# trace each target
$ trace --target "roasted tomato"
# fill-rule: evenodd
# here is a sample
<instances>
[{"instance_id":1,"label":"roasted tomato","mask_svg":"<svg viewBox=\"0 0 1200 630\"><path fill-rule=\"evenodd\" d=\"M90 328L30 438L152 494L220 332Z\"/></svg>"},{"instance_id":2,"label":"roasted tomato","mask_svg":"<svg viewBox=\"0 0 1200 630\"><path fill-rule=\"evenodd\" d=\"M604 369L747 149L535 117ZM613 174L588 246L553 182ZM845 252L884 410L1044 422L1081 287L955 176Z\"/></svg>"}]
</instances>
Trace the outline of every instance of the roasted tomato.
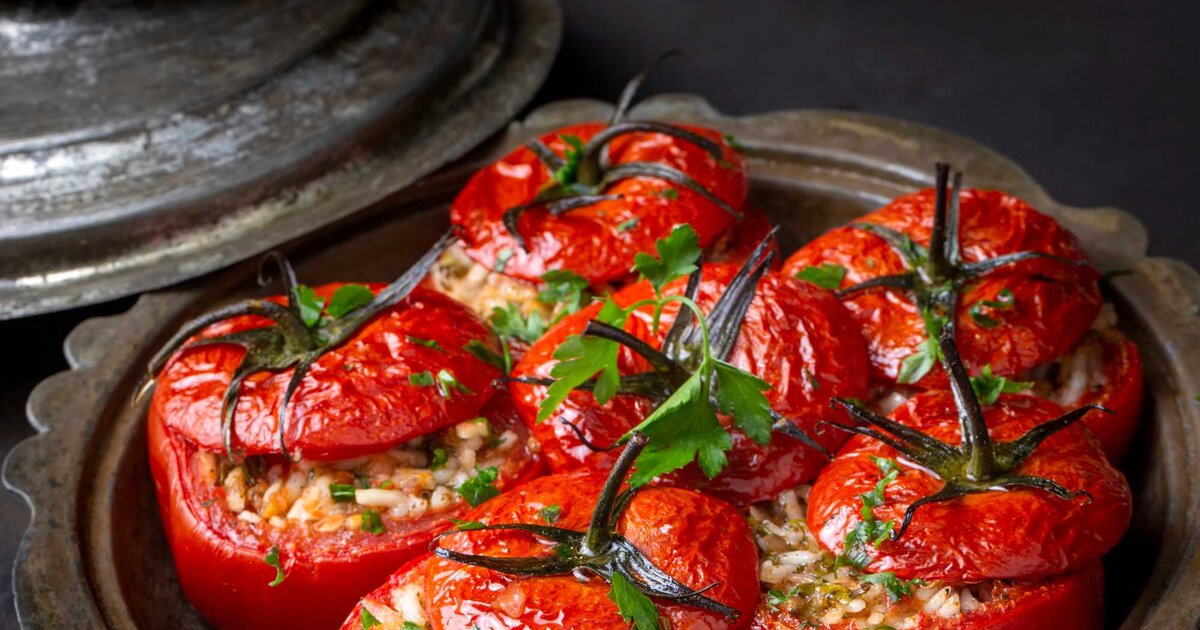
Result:
<instances>
[{"instance_id":1,"label":"roasted tomato","mask_svg":"<svg viewBox=\"0 0 1200 630\"><path fill-rule=\"evenodd\" d=\"M816 431L817 421L829 415L828 402L835 396L864 397L867 390L867 363L865 347L853 321L829 293L802 282L765 271L757 286L747 286L754 294L726 361L759 377L773 386L766 396L772 408L831 450L845 439L835 431ZM592 449L589 445L610 445L645 418L656 405L652 398L622 394L601 406L589 392L573 391L549 420L537 422L538 409L546 394L546 387L515 382L510 387L521 414L538 439L552 469L559 472L585 467L601 469L611 464L612 454ZM674 481L705 489L737 503L759 501L814 477L826 460L820 452L790 436L775 433L769 446L757 444L736 430L726 472L709 481L694 465L674 476ZM554 352L567 337L581 332L601 307L595 304L563 319L533 346L514 370L515 377L548 378L555 363ZM640 308L628 319L625 330L658 349L680 309L677 301L665 305L658 331L653 330L653 307ZM739 270L731 265L704 265L695 301L707 312L726 294ZM650 283L641 281L613 295L614 301L623 308L655 296ZM623 375L647 369L644 359L624 349L618 360ZM666 285L664 294L684 294L686 282L682 280Z\"/></svg>"},{"instance_id":2,"label":"roasted tomato","mask_svg":"<svg viewBox=\"0 0 1200 630\"><path fill-rule=\"evenodd\" d=\"M1110 412L1093 411L1088 413L1082 421L1099 441L1110 461L1118 463L1123 459L1134 436L1140 419L1144 380L1140 353L1137 346L1114 326L1091 331L1074 349L1055 362L1056 373L1049 384L1039 384L1038 391L1065 407L1092 404L1104 407Z\"/></svg>"},{"instance_id":3,"label":"roasted tomato","mask_svg":"<svg viewBox=\"0 0 1200 630\"><path fill-rule=\"evenodd\" d=\"M1098 630L1103 627L1103 568L1098 561L1088 567L1068 574L1038 581L993 582L964 586L951 596L959 598L958 613L941 615L938 609L930 611L919 609L905 619L903 627L920 630ZM843 621L827 623L798 618L777 606L764 603L758 607L752 629L757 630L794 630L820 628L863 630L891 625L871 622ZM968 608L962 605L961 589L971 594L971 603ZM936 591L924 604L937 603L934 598L949 599L940 591Z\"/></svg>"},{"instance_id":4,"label":"roasted tomato","mask_svg":"<svg viewBox=\"0 0 1200 630\"><path fill-rule=\"evenodd\" d=\"M331 626L341 622L358 597L428 545L433 536L468 505L538 473L540 464L506 394L492 396L497 371L463 348L470 343L499 348L489 329L464 307L439 294L412 286L420 274L408 274L398 286L328 285L311 290L296 286L289 267L288 299L247 300L187 324L150 369L159 379L149 413L148 438L151 468L163 520L184 594L209 621L221 628L283 628ZM278 418L296 418L281 430Z\"/></svg>"},{"instance_id":5,"label":"roasted tomato","mask_svg":"<svg viewBox=\"0 0 1200 630\"><path fill-rule=\"evenodd\" d=\"M362 598L342 625L342 630L359 630L374 628L378 630L411 630L412 626L405 627L406 623L413 624L422 629L427 628L425 586L426 572L433 556L423 555L398 570L382 585Z\"/></svg>"},{"instance_id":6,"label":"roasted tomato","mask_svg":"<svg viewBox=\"0 0 1200 630\"><path fill-rule=\"evenodd\" d=\"M1099 275L1087 262L1074 237L1056 222L1015 197L996 191L957 189L947 196L945 186L948 168L939 164L939 186L902 197L844 227L837 228L817 238L794 253L784 265L785 275L803 274L810 268L844 271L839 294L862 328L870 350L873 376L882 381L944 387L944 377L937 370L932 341L952 310L967 366L974 372L989 364L996 374L1012 377L1050 361L1074 347L1085 335L1100 309ZM948 233L957 224L957 234Z\"/></svg>"},{"instance_id":7,"label":"roasted tomato","mask_svg":"<svg viewBox=\"0 0 1200 630\"><path fill-rule=\"evenodd\" d=\"M653 488L621 493L623 478L647 441L636 432L608 477L588 470L539 478L468 513L468 524L439 542L426 573L426 604L434 630L469 628L629 628L630 603L639 599L651 608L649 614L666 620L672 628L743 628L749 626L758 597L755 546L745 522L730 504L685 488Z\"/></svg>"},{"instance_id":8,"label":"roasted tomato","mask_svg":"<svg viewBox=\"0 0 1200 630\"><path fill-rule=\"evenodd\" d=\"M749 183L741 156L718 131L699 127L625 120L626 112L645 74L641 73L627 85L610 121L567 126L537 138L475 174L451 205L451 222L461 230L467 255L484 268L528 281L537 281L549 270L571 270L596 286L626 279L636 253L649 251L677 225L688 224L698 233L700 245L706 248L743 217L741 210Z\"/></svg>"},{"instance_id":9,"label":"roasted tomato","mask_svg":"<svg viewBox=\"0 0 1200 630\"><path fill-rule=\"evenodd\" d=\"M884 419L843 401L860 423L846 428L862 434L850 440L818 478L809 497L807 521L823 546L853 565L874 572L893 571L898 577L970 582L991 579L1038 579L1088 566L1115 545L1129 524L1132 497L1123 475L1110 465L1091 433L1076 424L1090 409L1086 407L1064 414L1059 406L1034 396L1000 395L992 405L982 406L946 329L939 339L954 393L933 391L917 395Z\"/></svg>"}]
</instances>

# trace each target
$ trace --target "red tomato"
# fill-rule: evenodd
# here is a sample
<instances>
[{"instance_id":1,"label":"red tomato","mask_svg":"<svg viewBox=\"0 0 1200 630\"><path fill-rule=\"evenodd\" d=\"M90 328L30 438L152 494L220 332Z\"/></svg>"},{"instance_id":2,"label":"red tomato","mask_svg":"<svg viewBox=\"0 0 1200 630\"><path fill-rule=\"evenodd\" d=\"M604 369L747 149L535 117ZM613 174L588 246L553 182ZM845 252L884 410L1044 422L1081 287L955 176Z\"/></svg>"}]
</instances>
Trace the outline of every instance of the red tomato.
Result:
<instances>
[{"instance_id":1,"label":"red tomato","mask_svg":"<svg viewBox=\"0 0 1200 630\"><path fill-rule=\"evenodd\" d=\"M760 210L751 206L742 208L744 218L723 234L705 251L704 262L717 263L742 264L747 260L762 241L767 238L774 226L768 216ZM777 271L780 267L779 248L777 240L773 238L769 248L777 257L772 263L771 268Z\"/></svg>"},{"instance_id":2,"label":"red tomato","mask_svg":"<svg viewBox=\"0 0 1200 630\"><path fill-rule=\"evenodd\" d=\"M1094 437L1076 424L1049 437L1015 470L1015 474L1047 478L1072 491L1088 491L1092 499L1063 500L1041 489L1015 488L971 494L953 500L926 504L916 511L909 529L897 540L888 540L870 550L873 559L865 569L870 572L893 571L898 577L970 582L991 579L1031 579L1054 575L1089 565L1115 545L1127 528L1131 513L1131 495L1123 475L1109 464ZM943 486L942 481L922 469L911 467L895 450L873 439L855 435L817 478L810 495L807 521L823 547L839 554L846 534L862 520L862 494L872 491L883 475L870 455L895 458L902 470L898 478L886 486L884 504L873 509L877 521L901 523L906 508L920 498L931 496ZM994 405L983 409L993 444L1015 440L1031 428L1063 414L1055 404L1032 396L1005 395ZM946 444L960 443L958 412L951 393L930 391L912 398L890 415L895 421L920 430Z\"/></svg>"},{"instance_id":3,"label":"red tomato","mask_svg":"<svg viewBox=\"0 0 1200 630\"><path fill-rule=\"evenodd\" d=\"M162 373L149 413L148 437L151 471L167 536L183 592L202 615L220 628L265 628L328 627L340 622L362 593L371 588L402 563L425 550L434 535L446 527L446 519L467 509L462 503L411 518L382 514L383 534L345 529L321 532L313 524L296 522L282 527L245 521L227 508L224 488L215 481L216 454L224 455L220 438L221 397L244 350L232 345L212 345L180 351ZM484 413L499 431L512 430L518 438L499 469L498 488L506 488L540 473L540 457L527 449L528 435L506 394L496 395L485 407L495 370L460 349L467 340L478 339L496 348L493 336L464 307L431 291L420 289L363 327L349 342L318 359L289 406L298 420L291 442L307 459L340 459L378 453L403 442ZM276 450L274 414L290 371L247 380L239 398L235 445L268 466L290 466ZM436 387L417 388L408 383L407 374L447 368L476 394L456 393L443 402ZM204 334L220 334L264 324L262 319L243 317L209 327ZM276 574L265 558L273 546L288 577L276 587L268 586ZM408 337L437 341L445 352L411 341ZM317 288L317 295L328 297L337 285Z\"/></svg>"},{"instance_id":4,"label":"red tomato","mask_svg":"<svg viewBox=\"0 0 1200 630\"><path fill-rule=\"evenodd\" d=\"M1043 581L1021 581L1013 583L1000 583L994 588L992 601L980 602L980 608L950 619L929 615L922 615L913 628L921 630L1098 630L1103 627L1103 571L1101 563L1097 562L1080 570ZM852 622L829 625L818 625L796 619L762 603L756 612L753 630L798 630L806 628L828 628L842 630L859 630L865 628Z\"/></svg>"},{"instance_id":5,"label":"red tomato","mask_svg":"<svg viewBox=\"0 0 1200 630\"><path fill-rule=\"evenodd\" d=\"M831 397L865 397L867 390L867 354L858 329L830 294L809 284L767 272L759 284L728 362L758 376L774 386L766 395L774 410L791 420L827 448L835 448L845 439L837 430L817 431L816 422L830 415L829 404ZM514 383L510 387L523 420L533 429L553 471L562 472L583 467L601 469L611 466L616 453L591 451L560 418L578 427L592 444L610 445L641 421L654 408L650 399L620 394L604 406L598 405L590 392L573 392L548 421L537 423L537 410L545 395L545 387ZM702 488L739 504L763 500L816 476L826 457L792 438L775 433L769 446L763 447L736 431L727 471L710 481L694 465L676 476L675 481ZM593 305L563 319L530 349L513 371L516 376L548 377L555 362L553 352L568 336L579 333L596 314L600 305ZM704 310L710 310L738 269L731 265L705 265L696 301ZM664 310L659 333L652 332L652 308L635 311L625 329L658 348L678 310L678 303L669 303ZM654 295L649 282L639 282L614 294L616 303L625 307ZM641 358L623 349L618 363L623 374L648 369ZM687 281L681 280L666 286L665 294L682 294Z\"/></svg>"},{"instance_id":6,"label":"red tomato","mask_svg":"<svg viewBox=\"0 0 1200 630\"><path fill-rule=\"evenodd\" d=\"M997 375L1017 376L1031 368L1050 361L1074 347L1087 332L1101 305L1097 271L1089 267L1071 267L1060 262L1034 259L1003 267L978 279L962 289L956 317L963 358L973 373L988 363ZM972 262L1020 251L1035 251L1081 261L1087 260L1072 234L1019 199L997 191L965 190L961 194L960 235L963 261ZM921 317L910 296L900 290L881 288L850 295L843 301L863 329L870 350L873 376L885 382L896 382L903 359L915 353L928 336ZM846 268L842 289L873 278L907 271L902 258L877 235L849 226L834 229L803 246L784 264L784 274L793 275L806 267L829 264ZM891 228L905 234L921 246L929 246L935 206L935 190L929 189L899 198L856 221ZM980 303L994 300L1005 288L1016 298L1010 308L994 309ZM917 383L925 387L945 387L945 375L935 368ZM996 322L990 327L968 315L975 305Z\"/></svg>"},{"instance_id":7,"label":"red tomato","mask_svg":"<svg viewBox=\"0 0 1200 630\"><path fill-rule=\"evenodd\" d=\"M622 196L554 216L544 207L533 207L522 214L517 224L529 247L527 252L501 222L506 209L530 203L538 193L554 181L550 172L530 149L523 146L473 176L450 207L452 225L460 227L466 251L481 266L534 282L549 270L564 269L574 271L595 285L628 278L635 253L654 250L656 240L667 236L675 225L690 224L697 232L701 246L706 246L734 224L737 218L691 189L661 179L641 177L621 180L606 187L605 194ZM725 145L718 131L694 127L683 127L719 143L724 156L720 161L694 143L658 133L638 132L618 136L609 146L610 163L650 162L670 166L686 174L734 209L741 209L749 183L740 155ZM540 137L551 150L562 157L570 146L562 138L572 135L585 142L605 128L600 122L569 126ZM508 258L503 265L496 264L503 251Z\"/></svg>"},{"instance_id":8,"label":"red tomato","mask_svg":"<svg viewBox=\"0 0 1200 630\"><path fill-rule=\"evenodd\" d=\"M489 327L464 306L441 294L418 286L408 297L367 324L348 342L320 357L307 373L289 404L289 446L309 459L346 459L372 453L476 416L493 393L499 371L463 349L468 342L477 340L498 352L500 347ZM222 398L245 351L235 345L213 345L185 349L175 355L159 376L151 412L163 418L169 429L206 450L222 450L221 419ZM254 374L241 385L233 430L233 449L248 456L279 453L277 414L282 395L293 370L283 372ZM472 394L456 389L450 397L443 397L436 386L414 385L408 377L425 371L434 375L445 369ZM245 315L213 325L204 331L204 336L215 336L267 325L268 319ZM340 284L330 284L315 289L317 296L328 299ZM436 341L440 349L413 340ZM375 292L384 285L372 285Z\"/></svg>"},{"instance_id":9,"label":"red tomato","mask_svg":"<svg viewBox=\"0 0 1200 630\"><path fill-rule=\"evenodd\" d=\"M1110 461L1117 463L1123 459L1134 436L1140 419L1144 380L1140 353L1136 345L1114 327L1101 331L1093 331L1072 354L1065 357L1060 367L1059 381L1064 382L1071 376L1060 371L1078 368L1086 372L1078 376L1087 379L1084 394L1076 400L1059 400L1067 407L1095 404L1108 408L1113 413L1089 412L1082 421L1099 441ZM1094 369L1085 353L1095 353L1100 365L1098 374L1090 371ZM1081 359L1082 366L1070 365L1075 358Z\"/></svg>"},{"instance_id":10,"label":"red tomato","mask_svg":"<svg viewBox=\"0 0 1200 630\"><path fill-rule=\"evenodd\" d=\"M364 611L381 624L381 629L401 629L406 621L414 623L425 629L424 620L428 618L424 606L420 607L421 615L419 622L415 615L406 618L404 610L396 610L393 606L393 592L399 589L412 588L423 595L418 601L422 603L425 584L425 575L432 556L427 554L410 562L398 570L381 586L372 591L360 600L342 625L340 630L361 630L366 627Z\"/></svg>"},{"instance_id":11,"label":"red tomato","mask_svg":"<svg viewBox=\"0 0 1200 630\"><path fill-rule=\"evenodd\" d=\"M715 612L657 600L659 612L674 628L717 629L749 627L758 598L757 549L748 527L733 506L711 497L679 488L649 488L636 493L617 521L616 531L635 545L654 565L694 590L716 584L704 595L738 611L739 619L733 623ZM434 630L458 630L476 625L482 630L506 628L629 628L608 596L610 586L604 579L571 576L519 577L435 557L425 572L428 608ZM603 475L580 471L540 478L484 504L464 518L488 524L509 523L547 524L539 510L551 504L561 508L553 526L580 531L586 530L605 479ZM541 556L550 553L550 545L522 531L467 531L442 540L442 546L459 552L495 556Z\"/></svg>"}]
</instances>

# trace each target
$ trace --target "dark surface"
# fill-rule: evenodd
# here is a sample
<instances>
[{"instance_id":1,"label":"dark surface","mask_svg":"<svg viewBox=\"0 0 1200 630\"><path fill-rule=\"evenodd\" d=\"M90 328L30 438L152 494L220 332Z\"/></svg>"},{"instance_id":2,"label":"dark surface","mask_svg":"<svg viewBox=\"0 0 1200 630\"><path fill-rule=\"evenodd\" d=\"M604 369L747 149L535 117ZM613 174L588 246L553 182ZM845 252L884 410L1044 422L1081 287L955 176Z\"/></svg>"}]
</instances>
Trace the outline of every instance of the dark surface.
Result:
<instances>
[{"instance_id":1,"label":"dark surface","mask_svg":"<svg viewBox=\"0 0 1200 630\"><path fill-rule=\"evenodd\" d=\"M1200 263L1190 196L1200 130L1194 115L1200 105L1200 85L1194 80L1200 67L1196 28L1200 5L1186 2L1122 4L1110 9L1083 2L1010 2L988 8L973 2L900 7L894 2L855 11L838 3L759 2L570 2L565 5L567 23L560 59L536 102L580 96L612 99L629 76L662 49L686 47L688 55L663 67L647 85L649 92L674 90L700 93L730 114L801 107L840 107L907 118L977 139L1020 163L1060 201L1074 205L1102 204L1119 206L1137 215L1150 229L1152 253ZM32 431L22 412L28 391L44 376L67 367L60 353L63 336L82 318L124 310L128 301L0 325L0 336L8 355L0 368L0 456ZM28 514L19 497L0 492L0 566L9 567ZM0 577L0 628L15 627L7 568Z\"/></svg>"}]
</instances>

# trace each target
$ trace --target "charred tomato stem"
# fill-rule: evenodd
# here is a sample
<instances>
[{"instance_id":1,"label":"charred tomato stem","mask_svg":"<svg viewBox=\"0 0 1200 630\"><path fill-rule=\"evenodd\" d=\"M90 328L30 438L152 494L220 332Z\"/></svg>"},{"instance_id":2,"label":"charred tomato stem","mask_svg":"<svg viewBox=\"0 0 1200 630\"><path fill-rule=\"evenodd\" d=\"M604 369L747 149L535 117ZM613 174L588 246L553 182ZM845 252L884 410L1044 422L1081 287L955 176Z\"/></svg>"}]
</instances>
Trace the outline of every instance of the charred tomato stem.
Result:
<instances>
[{"instance_id":1,"label":"charred tomato stem","mask_svg":"<svg viewBox=\"0 0 1200 630\"><path fill-rule=\"evenodd\" d=\"M589 528L579 553L593 557L603 553L612 541L614 533L611 527L614 517L614 507L620 489L630 469L648 443L647 437L642 432L633 432L630 437L625 448L616 461L604 485L593 512Z\"/></svg>"}]
</instances>

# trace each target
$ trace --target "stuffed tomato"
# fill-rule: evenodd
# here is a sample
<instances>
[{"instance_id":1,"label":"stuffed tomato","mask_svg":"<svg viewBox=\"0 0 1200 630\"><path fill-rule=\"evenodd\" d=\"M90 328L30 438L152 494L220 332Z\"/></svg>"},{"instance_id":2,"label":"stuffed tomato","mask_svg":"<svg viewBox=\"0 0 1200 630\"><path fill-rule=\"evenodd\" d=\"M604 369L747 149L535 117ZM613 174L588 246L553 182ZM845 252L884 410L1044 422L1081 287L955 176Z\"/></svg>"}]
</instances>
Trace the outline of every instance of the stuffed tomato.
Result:
<instances>
[{"instance_id":1,"label":"stuffed tomato","mask_svg":"<svg viewBox=\"0 0 1200 630\"><path fill-rule=\"evenodd\" d=\"M762 435L741 424L731 430L726 467L717 475L702 466L690 466L668 477L671 481L710 491L737 504L758 501L813 478L826 460L821 451L837 447L845 438L837 431L822 431L816 424L828 415L830 400L837 396L862 397L867 393L867 364L865 347L854 323L831 295L812 286L768 271L772 257L766 240L741 268L730 265L703 264L690 276L657 287L649 279L615 293L608 304L596 304L562 320L534 345L515 368L512 394L522 416L538 440L552 469L559 472L581 468L604 469L614 459L608 448L691 383L703 364L705 334L712 339L713 356L746 373L764 389L764 402L777 422L769 435ZM557 373L561 348L598 328L594 320L607 310L625 309L623 329L614 333L625 338L614 359L621 378L617 394L604 404L590 391L573 391L558 403L552 399L546 386ZM670 296L682 296L705 314L698 314Z\"/></svg>"},{"instance_id":2,"label":"stuffed tomato","mask_svg":"<svg viewBox=\"0 0 1200 630\"><path fill-rule=\"evenodd\" d=\"M407 560L422 552L450 517L539 471L540 462L507 396L493 392L498 371L471 352L471 346L499 347L494 335L468 309L443 295L413 286L422 274L412 273L391 286L327 285L311 289L289 282L287 297L241 302L189 323L151 366L158 383L150 406L148 434L151 468L167 536L185 595L210 622L221 628L287 628L337 625L361 595Z\"/></svg>"}]
</instances>

